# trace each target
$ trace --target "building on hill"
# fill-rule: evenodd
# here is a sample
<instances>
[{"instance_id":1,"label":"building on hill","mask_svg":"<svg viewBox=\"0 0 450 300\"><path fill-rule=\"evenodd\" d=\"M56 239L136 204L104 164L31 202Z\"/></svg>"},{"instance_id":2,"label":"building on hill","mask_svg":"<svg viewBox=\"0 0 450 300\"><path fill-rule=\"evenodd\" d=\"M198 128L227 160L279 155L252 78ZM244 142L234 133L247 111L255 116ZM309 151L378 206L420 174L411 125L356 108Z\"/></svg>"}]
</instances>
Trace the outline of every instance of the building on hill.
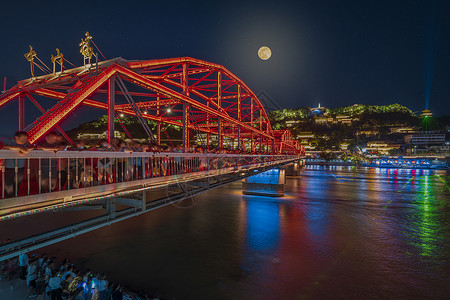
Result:
<instances>
[{"instance_id":1,"label":"building on hill","mask_svg":"<svg viewBox=\"0 0 450 300\"><path fill-rule=\"evenodd\" d=\"M438 131L419 131L414 134L412 134L405 136L405 143L412 145L440 145L445 143L445 134Z\"/></svg>"},{"instance_id":2,"label":"building on hill","mask_svg":"<svg viewBox=\"0 0 450 300\"><path fill-rule=\"evenodd\" d=\"M390 134L396 134L394 133L403 134L412 134L416 132L416 128L412 126L402 126L398 127L391 127L389 128L390 132Z\"/></svg>"},{"instance_id":3,"label":"building on hill","mask_svg":"<svg viewBox=\"0 0 450 300\"><path fill-rule=\"evenodd\" d=\"M386 141L371 141L373 142L368 142L366 148L366 152L373 154L385 155L389 155L392 150L399 150L401 146L401 144L394 143Z\"/></svg>"},{"instance_id":4,"label":"building on hill","mask_svg":"<svg viewBox=\"0 0 450 300\"><path fill-rule=\"evenodd\" d=\"M353 118L346 115L338 115L334 118L330 116L324 116L326 115L322 116L315 116L314 121L318 124L328 125L335 124L343 124L350 125L355 121L360 120L357 118Z\"/></svg>"},{"instance_id":5,"label":"building on hill","mask_svg":"<svg viewBox=\"0 0 450 300\"><path fill-rule=\"evenodd\" d=\"M356 132L356 136L357 135L374 136L379 134L379 131L377 130L360 130Z\"/></svg>"},{"instance_id":6,"label":"building on hill","mask_svg":"<svg viewBox=\"0 0 450 300\"><path fill-rule=\"evenodd\" d=\"M348 148L350 144L346 142L343 143L342 143L339 145L340 149L340 150L344 151L348 150Z\"/></svg>"},{"instance_id":7,"label":"building on hill","mask_svg":"<svg viewBox=\"0 0 450 300\"><path fill-rule=\"evenodd\" d=\"M316 139L316 137L314 133L310 132L300 132L297 136L297 140L299 140L300 144L308 151L313 150L317 147L312 143L312 140Z\"/></svg>"},{"instance_id":8,"label":"building on hill","mask_svg":"<svg viewBox=\"0 0 450 300\"><path fill-rule=\"evenodd\" d=\"M429 110L423 110L421 114L419 115L422 117L432 117L432 112Z\"/></svg>"},{"instance_id":9,"label":"building on hill","mask_svg":"<svg viewBox=\"0 0 450 300\"><path fill-rule=\"evenodd\" d=\"M438 131L418 131L417 133L411 134L405 136L405 143L408 145L407 154L433 153L448 154L450 145L446 141L446 134Z\"/></svg>"},{"instance_id":10,"label":"building on hill","mask_svg":"<svg viewBox=\"0 0 450 300\"><path fill-rule=\"evenodd\" d=\"M318 115L322 115L326 112L326 108L325 107L321 107L320 103L318 103L318 107L312 108L310 110L312 114Z\"/></svg>"},{"instance_id":11,"label":"building on hill","mask_svg":"<svg viewBox=\"0 0 450 300\"><path fill-rule=\"evenodd\" d=\"M326 117L317 117L313 120L317 123L320 124L324 124L324 125L328 123L328 118Z\"/></svg>"},{"instance_id":12,"label":"building on hill","mask_svg":"<svg viewBox=\"0 0 450 300\"><path fill-rule=\"evenodd\" d=\"M286 123L286 127L292 127L297 125L301 123L301 120L292 120L284 122Z\"/></svg>"},{"instance_id":13,"label":"building on hill","mask_svg":"<svg viewBox=\"0 0 450 300\"><path fill-rule=\"evenodd\" d=\"M339 123L350 125L351 125L354 120L350 117L346 115L338 115L337 114L336 119L338 122Z\"/></svg>"},{"instance_id":14,"label":"building on hill","mask_svg":"<svg viewBox=\"0 0 450 300\"><path fill-rule=\"evenodd\" d=\"M297 139L302 139L315 138L315 135L311 132L301 132L297 135Z\"/></svg>"}]
</instances>

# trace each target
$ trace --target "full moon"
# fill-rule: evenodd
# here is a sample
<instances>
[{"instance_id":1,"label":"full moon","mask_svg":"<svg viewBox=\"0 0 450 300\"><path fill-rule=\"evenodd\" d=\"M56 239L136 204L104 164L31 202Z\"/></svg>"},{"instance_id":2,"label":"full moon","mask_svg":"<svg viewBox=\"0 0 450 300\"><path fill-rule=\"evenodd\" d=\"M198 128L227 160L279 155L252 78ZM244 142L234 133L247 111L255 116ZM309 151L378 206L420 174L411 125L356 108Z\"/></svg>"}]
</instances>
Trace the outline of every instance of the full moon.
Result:
<instances>
[{"instance_id":1,"label":"full moon","mask_svg":"<svg viewBox=\"0 0 450 300\"><path fill-rule=\"evenodd\" d=\"M259 48L258 53L259 58L263 60L268 60L271 56L271 52L270 48L266 46L263 46Z\"/></svg>"}]
</instances>

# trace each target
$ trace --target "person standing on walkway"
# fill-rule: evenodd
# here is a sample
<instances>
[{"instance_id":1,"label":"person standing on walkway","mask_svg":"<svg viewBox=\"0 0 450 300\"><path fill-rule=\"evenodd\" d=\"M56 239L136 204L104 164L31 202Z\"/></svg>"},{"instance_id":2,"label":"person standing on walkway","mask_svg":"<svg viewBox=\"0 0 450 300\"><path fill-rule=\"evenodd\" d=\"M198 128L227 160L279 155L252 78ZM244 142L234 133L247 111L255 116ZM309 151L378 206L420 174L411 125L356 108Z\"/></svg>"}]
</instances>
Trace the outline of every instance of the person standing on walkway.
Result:
<instances>
[{"instance_id":1,"label":"person standing on walkway","mask_svg":"<svg viewBox=\"0 0 450 300\"><path fill-rule=\"evenodd\" d=\"M71 282L73 277L72 276L71 274L67 274L65 277L61 277L63 278L62 284L61 282L61 287L62 293L61 295L63 300L68 300L70 296L69 288L70 282Z\"/></svg>"},{"instance_id":2,"label":"person standing on walkway","mask_svg":"<svg viewBox=\"0 0 450 300\"><path fill-rule=\"evenodd\" d=\"M61 284L61 278L57 275L56 271L54 271L51 278L50 278L48 283L51 293L51 300L62 300L61 293L62 295Z\"/></svg>"},{"instance_id":3,"label":"person standing on walkway","mask_svg":"<svg viewBox=\"0 0 450 300\"><path fill-rule=\"evenodd\" d=\"M36 284L35 293L37 297L37 300L44 300L45 298L45 292L46 288L45 277L42 271L39 276L36 280Z\"/></svg>"},{"instance_id":4,"label":"person standing on walkway","mask_svg":"<svg viewBox=\"0 0 450 300\"><path fill-rule=\"evenodd\" d=\"M98 286L99 296L100 300L108 300L108 282L106 279L105 274L101 274L98 281Z\"/></svg>"},{"instance_id":5,"label":"person standing on walkway","mask_svg":"<svg viewBox=\"0 0 450 300\"><path fill-rule=\"evenodd\" d=\"M7 159L5 163L5 197L14 197L19 189L21 185L23 179L24 173L25 159ZM8 141L4 144L3 149L5 149L17 151L18 155L22 156L27 154L29 151L31 146L28 141L28 136L27 132L23 131L17 131L14 136L13 139Z\"/></svg>"},{"instance_id":6,"label":"person standing on walkway","mask_svg":"<svg viewBox=\"0 0 450 300\"><path fill-rule=\"evenodd\" d=\"M41 188L42 192L48 190L49 192L54 190L56 187L57 179L56 181L57 175L57 163L56 159L48 158L42 158L41 161ZM37 144L36 149L38 150L42 150L56 153L59 149L59 144L57 134L54 132L49 132L42 141Z\"/></svg>"},{"instance_id":7,"label":"person standing on walkway","mask_svg":"<svg viewBox=\"0 0 450 300\"><path fill-rule=\"evenodd\" d=\"M26 253L21 253L19 256L19 267L20 269L19 274L19 278L22 280L26 280L26 273L28 265L28 257Z\"/></svg>"},{"instance_id":8,"label":"person standing on walkway","mask_svg":"<svg viewBox=\"0 0 450 300\"><path fill-rule=\"evenodd\" d=\"M29 297L36 297L35 288L36 290L36 280L38 276L38 262L37 260L33 260L29 265L27 271L27 281L28 291Z\"/></svg>"}]
</instances>

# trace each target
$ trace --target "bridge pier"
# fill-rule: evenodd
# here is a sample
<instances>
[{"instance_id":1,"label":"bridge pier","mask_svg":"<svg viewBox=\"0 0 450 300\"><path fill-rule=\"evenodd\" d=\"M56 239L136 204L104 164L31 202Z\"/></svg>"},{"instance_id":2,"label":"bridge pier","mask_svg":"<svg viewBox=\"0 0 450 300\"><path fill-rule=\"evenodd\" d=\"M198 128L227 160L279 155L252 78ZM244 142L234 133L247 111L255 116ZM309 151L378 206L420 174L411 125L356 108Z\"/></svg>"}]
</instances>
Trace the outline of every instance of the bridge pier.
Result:
<instances>
[{"instance_id":1,"label":"bridge pier","mask_svg":"<svg viewBox=\"0 0 450 300\"><path fill-rule=\"evenodd\" d=\"M105 211L106 215L110 217L111 218L115 218L116 216L116 199L106 199L105 204Z\"/></svg>"},{"instance_id":2,"label":"bridge pier","mask_svg":"<svg viewBox=\"0 0 450 300\"><path fill-rule=\"evenodd\" d=\"M242 190L244 195L256 195L276 197L280 197L284 196L285 188L285 177L286 173L284 167L281 167L268 170L259 174L248 177L242 180Z\"/></svg>"},{"instance_id":3,"label":"bridge pier","mask_svg":"<svg viewBox=\"0 0 450 300\"><path fill-rule=\"evenodd\" d=\"M301 169L304 167L305 163L304 159L298 159L298 160L286 166L286 175L289 176L299 176L300 174Z\"/></svg>"}]
</instances>

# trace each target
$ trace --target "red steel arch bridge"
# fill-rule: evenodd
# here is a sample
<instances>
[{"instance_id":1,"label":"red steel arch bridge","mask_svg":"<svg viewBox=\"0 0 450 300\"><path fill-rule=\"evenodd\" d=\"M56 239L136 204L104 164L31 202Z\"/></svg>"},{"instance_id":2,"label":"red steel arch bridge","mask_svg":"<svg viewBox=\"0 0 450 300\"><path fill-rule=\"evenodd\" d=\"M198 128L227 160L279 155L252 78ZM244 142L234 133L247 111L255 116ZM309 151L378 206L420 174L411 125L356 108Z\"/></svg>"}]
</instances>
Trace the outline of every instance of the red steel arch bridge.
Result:
<instances>
[{"instance_id":1,"label":"red steel arch bridge","mask_svg":"<svg viewBox=\"0 0 450 300\"><path fill-rule=\"evenodd\" d=\"M287 130L273 130L263 105L245 83L223 66L189 57L178 58L141 61L130 61L120 58L103 61L28 79L19 82L0 96L0 117L3 105L15 101L18 105L18 129L28 131L30 143L35 143L51 130L58 130L71 142L61 127L65 118L82 106L86 106L107 111L108 117L107 137L110 144L114 136L115 122L123 115L134 116L140 121L149 139L155 144L161 144L161 131L164 124L179 126L182 130L183 153L142 153L95 151L63 151L53 152L34 150L22 157L12 150L0 150L1 173L0 180L0 226L11 226L11 220L20 217L33 218L36 213L50 214L54 211L78 210L81 215L85 209L100 211L94 215L88 214L83 221L62 224L57 228L36 229L30 228L29 237L19 236L0 246L0 261L23 253L168 205L195 204L196 196L210 189L222 186L271 169L298 162L305 151ZM229 154L193 153L189 151L194 137L199 137L204 148L214 147L218 149L236 149L241 154ZM32 104L42 113L30 124L25 124L25 105ZM152 131L147 120L156 122L156 132ZM14 185L8 195L8 178ZM43 102L51 106L47 111L42 107ZM8 174L7 160L12 171Z\"/></svg>"},{"instance_id":2,"label":"red steel arch bridge","mask_svg":"<svg viewBox=\"0 0 450 300\"><path fill-rule=\"evenodd\" d=\"M273 130L266 112L262 104L246 84L223 66L189 57L140 61L130 61L118 58L46 75L23 80L0 96L0 108L7 103L13 101L18 101L18 129L28 131L32 143L36 141L51 129L61 130L60 123L81 105L106 110L108 114L108 140L114 137L114 120L121 115L136 116L142 124L149 138L160 145L161 139L161 122L183 128L183 146L186 152L192 132L201 133L203 143L208 147L212 136L216 138L217 148L222 149L226 138L228 147L243 149L261 152L281 154L301 154L303 149L287 130ZM26 98L43 113L35 121L25 127L25 102ZM44 110L38 101L56 101L50 109ZM158 123L156 133L152 132L145 120L152 120Z\"/></svg>"}]
</instances>

